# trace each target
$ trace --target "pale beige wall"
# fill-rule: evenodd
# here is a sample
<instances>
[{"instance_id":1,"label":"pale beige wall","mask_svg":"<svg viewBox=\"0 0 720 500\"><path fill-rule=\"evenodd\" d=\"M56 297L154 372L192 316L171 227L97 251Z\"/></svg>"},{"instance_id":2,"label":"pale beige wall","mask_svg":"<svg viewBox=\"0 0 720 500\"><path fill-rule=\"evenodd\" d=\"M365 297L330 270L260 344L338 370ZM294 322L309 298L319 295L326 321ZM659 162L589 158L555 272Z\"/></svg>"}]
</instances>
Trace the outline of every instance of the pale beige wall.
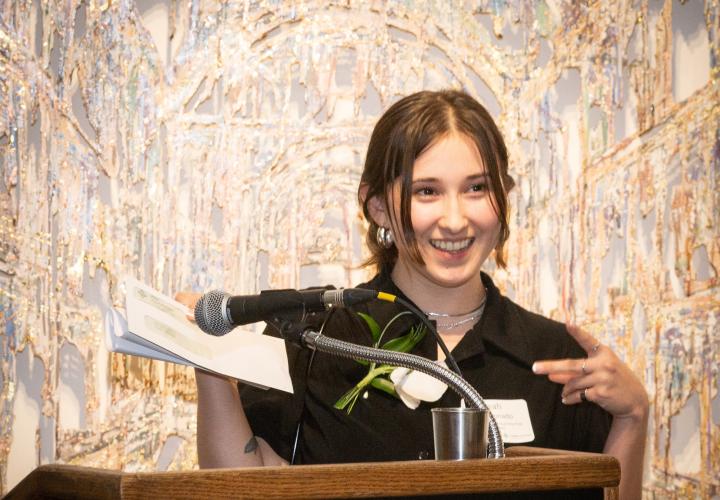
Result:
<instances>
[{"instance_id":1,"label":"pale beige wall","mask_svg":"<svg viewBox=\"0 0 720 500\"><path fill-rule=\"evenodd\" d=\"M488 106L507 137L515 179L509 269L494 274L508 294L531 309L584 325L617 350L646 382L653 402L645 485L649 494L709 496L720 489L719 303L718 73L718 2L655 0L580 3L555 0L515 2L495 12L496 2L183 2L43 3L4 2L0 27L0 299L0 491L7 491L39 463L62 462L130 470L161 470L194 467L194 386L188 369L109 354L103 340L108 312L124 302L123 276L132 275L164 292L219 287L236 292L331 283L344 287L362 279L362 232L354 196L369 133L380 112L399 96L421 89L463 86Z\"/></svg>"}]
</instances>

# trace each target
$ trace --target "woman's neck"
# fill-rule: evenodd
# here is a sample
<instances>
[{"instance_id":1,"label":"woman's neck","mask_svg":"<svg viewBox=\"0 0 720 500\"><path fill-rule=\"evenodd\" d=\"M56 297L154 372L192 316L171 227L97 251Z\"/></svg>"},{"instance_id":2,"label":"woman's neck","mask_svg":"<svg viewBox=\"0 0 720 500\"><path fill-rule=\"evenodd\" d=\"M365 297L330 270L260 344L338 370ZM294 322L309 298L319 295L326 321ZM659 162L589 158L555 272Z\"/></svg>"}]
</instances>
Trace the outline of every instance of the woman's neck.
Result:
<instances>
[{"instance_id":1,"label":"woman's neck","mask_svg":"<svg viewBox=\"0 0 720 500\"><path fill-rule=\"evenodd\" d=\"M399 289L414 303L423 311L454 315L464 314L477 308L485 299L485 288L479 274L473 279L458 286L446 286L432 281L414 270L409 270L406 266L396 263L391 273L392 280Z\"/></svg>"}]
</instances>

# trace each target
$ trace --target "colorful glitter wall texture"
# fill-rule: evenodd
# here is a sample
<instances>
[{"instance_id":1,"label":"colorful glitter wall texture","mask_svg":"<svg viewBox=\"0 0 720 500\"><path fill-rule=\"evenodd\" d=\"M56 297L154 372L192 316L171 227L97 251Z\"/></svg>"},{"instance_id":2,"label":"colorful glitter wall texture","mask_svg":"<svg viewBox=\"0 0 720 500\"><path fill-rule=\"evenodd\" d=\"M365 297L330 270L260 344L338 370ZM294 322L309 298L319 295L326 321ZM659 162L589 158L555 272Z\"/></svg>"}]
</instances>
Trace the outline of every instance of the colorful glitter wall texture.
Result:
<instances>
[{"instance_id":1,"label":"colorful glitter wall texture","mask_svg":"<svg viewBox=\"0 0 720 500\"><path fill-rule=\"evenodd\" d=\"M246 294L265 288L327 284L347 286L365 277L363 235L355 194L369 133L380 112L400 96L422 89L463 87L486 104L507 137L515 180L508 270L491 270L509 295L533 310L583 325L614 348L645 381L652 401L645 484L647 497L708 498L720 494L720 367L719 106L720 17L717 0L629 0L577 2L566 0L389 1L163 0L77 1L26 0L0 3L0 492L6 492L38 464L55 462L136 471L196 468L194 383L191 371L183 367L107 353L103 340L114 309L124 307L123 276L133 276L164 292L215 287Z\"/></svg>"}]
</instances>

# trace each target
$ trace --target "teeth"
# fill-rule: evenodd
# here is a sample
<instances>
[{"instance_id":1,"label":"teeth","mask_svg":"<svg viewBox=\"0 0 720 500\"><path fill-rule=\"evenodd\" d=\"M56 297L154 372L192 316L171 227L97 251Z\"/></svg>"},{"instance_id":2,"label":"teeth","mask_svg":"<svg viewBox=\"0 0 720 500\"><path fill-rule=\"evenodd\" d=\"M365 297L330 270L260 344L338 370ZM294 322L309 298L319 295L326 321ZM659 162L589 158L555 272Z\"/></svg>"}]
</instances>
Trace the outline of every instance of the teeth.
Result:
<instances>
[{"instance_id":1,"label":"teeth","mask_svg":"<svg viewBox=\"0 0 720 500\"><path fill-rule=\"evenodd\" d=\"M472 241L472 238L468 238L461 240L457 241L437 240L431 240L432 246L441 250L448 251L457 251L462 250L468 247Z\"/></svg>"}]
</instances>

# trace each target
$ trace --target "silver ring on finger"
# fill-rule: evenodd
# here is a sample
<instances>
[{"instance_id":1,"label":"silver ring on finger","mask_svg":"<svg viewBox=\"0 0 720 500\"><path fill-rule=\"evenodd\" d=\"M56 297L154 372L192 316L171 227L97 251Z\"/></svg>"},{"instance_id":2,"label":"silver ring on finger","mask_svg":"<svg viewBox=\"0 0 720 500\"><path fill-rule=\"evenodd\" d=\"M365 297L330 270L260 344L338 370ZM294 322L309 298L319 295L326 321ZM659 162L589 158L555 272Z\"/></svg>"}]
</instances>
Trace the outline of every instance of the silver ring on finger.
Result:
<instances>
[{"instance_id":1,"label":"silver ring on finger","mask_svg":"<svg viewBox=\"0 0 720 500\"><path fill-rule=\"evenodd\" d=\"M596 353L599 349L601 345L601 342L597 342L591 349L592 353Z\"/></svg>"},{"instance_id":2,"label":"silver ring on finger","mask_svg":"<svg viewBox=\"0 0 720 500\"><path fill-rule=\"evenodd\" d=\"M588 402L587 393L588 388L586 387L582 392L581 390L580 396L581 402Z\"/></svg>"}]
</instances>

